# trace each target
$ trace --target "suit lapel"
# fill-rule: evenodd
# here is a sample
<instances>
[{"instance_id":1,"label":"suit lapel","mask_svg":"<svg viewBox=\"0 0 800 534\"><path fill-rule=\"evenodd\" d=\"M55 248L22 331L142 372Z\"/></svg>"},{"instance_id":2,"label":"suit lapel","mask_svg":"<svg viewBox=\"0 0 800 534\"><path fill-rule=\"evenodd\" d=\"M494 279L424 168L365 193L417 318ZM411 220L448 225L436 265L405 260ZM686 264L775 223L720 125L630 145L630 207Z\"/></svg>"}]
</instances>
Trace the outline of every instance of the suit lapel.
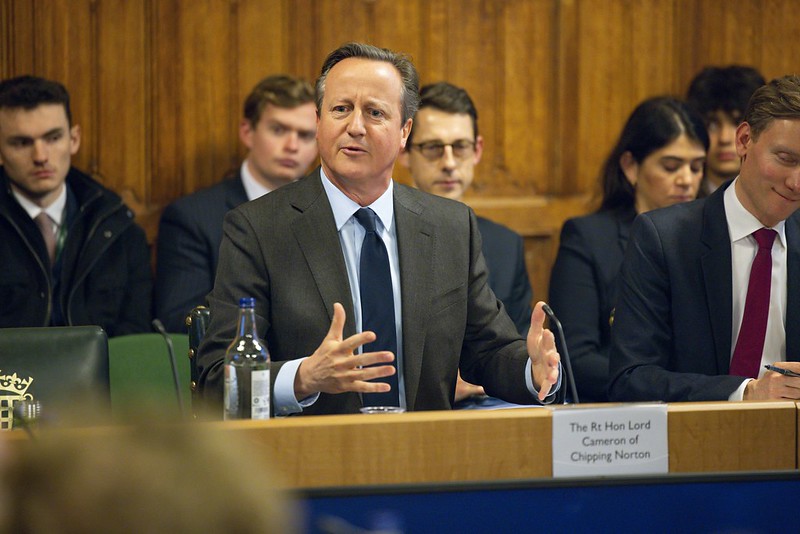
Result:
<instances>
[{"instance_id":1,"label":"suit lapel","mask_svg":"<svg viewBox=\"0 0 800 534\"><path fill-rule=\"evenodd\" d=\"M430 286L433 280L432 265L434 238L434 228L423 216L424 206L413 197L407 187L395 183L394 196L394 210L400 269L402 304L403 338L403 373L408 410L414 410L420 380L426 331L426 314L433 291Z\"/></svg>"},{"instance_id":2,"label":"suit lapel","mask_svg":"<svg viewBox=\"0 0 800 534\"><path fill-rule=\"evenodd\" d=\"M732 301L731 290L732 286L730 238L728 232L723 200L724 186L704 202L702 216L701 241L708 248L701 256L701 264L706 293L707 310L717 310L710 317L719 375L729 373L731 350Z\"/></svg>"},{"instance_id":3,"label":"suit lapel","mask_svg":"<svg viewBox=\"0 0 800 534\"><path fill-rule=\"evenodd\" d=\"M787 219L785 228L787 243L787 307L785 321L786 343L786 359L790 361L800 361L800 330L797 326L800 322L800 211Z\"/></svg>"},{"instance_id":4,"label":"suit lapel","mask_svg":"<svg viewBox=\"0 0 800 534\"><path fill-rule=\"evenodd\" d=\"M354 314L350 287L343 255L331 207L320 181L319 169L297 184L297 193L291 203L292 207L301 213L291 228L302 251L324 303L330 321L333 315L333 303L338 302L344 306L346 317L344 332L344 338L355 334Z\"/></svg>"}]
</instances>

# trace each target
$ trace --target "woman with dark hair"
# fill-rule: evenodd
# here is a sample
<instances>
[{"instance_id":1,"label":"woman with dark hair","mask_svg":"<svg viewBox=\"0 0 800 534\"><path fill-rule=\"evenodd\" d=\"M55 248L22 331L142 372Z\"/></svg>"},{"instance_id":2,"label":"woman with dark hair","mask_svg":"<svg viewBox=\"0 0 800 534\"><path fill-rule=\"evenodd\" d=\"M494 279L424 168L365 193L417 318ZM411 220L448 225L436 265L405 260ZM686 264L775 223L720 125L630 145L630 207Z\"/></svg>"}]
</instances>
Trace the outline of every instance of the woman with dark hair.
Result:
<instances>
[{"instance_id":1,"label":"woman with dark hair","mask_svg":"<svg viewBox=\"0 0 800 534\"><path fill-rule=\"evenodd\" d=\"M709 140L702 118L682 101L668 97L657 97L642 102L629 117L617 142L600 173L603 195L598 212L566 221L561 232L559 251L551 273L549 300L551 306L562 322L577 387L581 401L598 402L608 401L606 390L609 376L608 354L619 273L632 222L637 214L695 199L702 179Z\"/></svg>"}]
</instances>

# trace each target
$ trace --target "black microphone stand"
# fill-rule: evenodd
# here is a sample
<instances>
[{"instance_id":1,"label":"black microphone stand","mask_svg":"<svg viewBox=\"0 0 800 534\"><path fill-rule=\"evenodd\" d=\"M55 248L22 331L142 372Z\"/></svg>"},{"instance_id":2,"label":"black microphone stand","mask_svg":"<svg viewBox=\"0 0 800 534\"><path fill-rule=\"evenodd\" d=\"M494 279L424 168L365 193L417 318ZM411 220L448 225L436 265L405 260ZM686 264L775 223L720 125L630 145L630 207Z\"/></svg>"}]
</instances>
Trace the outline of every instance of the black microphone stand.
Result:
<instances>
[{"instance_id":1,"label":"black microphone stand","mask_svg":"<svg viewBox=\"0 0 800 534\"><path fill-rule=\"evenodd\" d=\"M165 340L167 346L170 363L172 371L175 389L181 417L185 419L185 409L181 392L180 382L173 344L171 338L160 320L156 318L151 323L154 328Z\"/></svg>"},{"instance_id":2,"label":"black microphone stand","mask_svg":"<svg viewBox=\"0 0 800 534\"><path fill-rule=\"evenodd\" d=\"M563 358L566 368L570 391L573 399L573 403L578 404L579 400L577 389L575 382L567 346L562 326L560 322L555 315L552 309L546 304L543 305L543 310L558 332L560 344L563 352Z\"/></svg>"}]
</instances>

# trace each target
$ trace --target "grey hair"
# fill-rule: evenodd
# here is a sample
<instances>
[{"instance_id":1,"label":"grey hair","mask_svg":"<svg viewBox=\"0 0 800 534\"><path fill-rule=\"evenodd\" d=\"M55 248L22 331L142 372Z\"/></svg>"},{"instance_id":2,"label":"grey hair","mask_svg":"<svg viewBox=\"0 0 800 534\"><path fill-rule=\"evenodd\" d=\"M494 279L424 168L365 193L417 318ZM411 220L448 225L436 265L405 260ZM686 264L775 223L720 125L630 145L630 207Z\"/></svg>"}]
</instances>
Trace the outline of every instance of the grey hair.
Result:
<instances>
[{"instance_id":1,"label":"grey hair","mask_svg":"<svg viewBox=\"0 0 800 534\"><path fill-rule=\"evenodd\" d=\"M394 66L400 75L402 83L401 97L402 123L413 117L419 106L419 77L416 69L408 56L386 49L367 44L355 42L351 42L343 45L329 54L323 64L320 75L316 82L316 102L317 112L320 113L328 74L333 67L342 60L350 58L360 58L377 61L387 62Z\"/></svg>"}]
</instances>

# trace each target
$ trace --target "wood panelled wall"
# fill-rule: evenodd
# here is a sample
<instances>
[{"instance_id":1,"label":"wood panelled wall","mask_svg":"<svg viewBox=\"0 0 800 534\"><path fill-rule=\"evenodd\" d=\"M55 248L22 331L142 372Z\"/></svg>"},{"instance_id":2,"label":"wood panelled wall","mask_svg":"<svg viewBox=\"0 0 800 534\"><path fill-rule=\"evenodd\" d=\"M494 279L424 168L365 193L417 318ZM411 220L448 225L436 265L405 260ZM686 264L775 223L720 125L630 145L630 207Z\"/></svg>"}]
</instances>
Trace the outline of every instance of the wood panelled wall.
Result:
<instances>
[{"instance_id":1,"label":"wood panelled wall","mask_svg":"<svg viewBox=\"0 0 800 534\"><path fill-rule=\"evenodd\" d=\"M692 76L704 65L736 63L756 65L767 78L800 71L796 42L800 27L796 0L373 0L0 0L0 77L31 73L63 81L72 94L75 122L82 126L84 144L74 162L126 197L153 242L156 238L158 216L166 203L216 181L244 155L236 134L241 104L254 83L270 73L287 72L314 81L325 54L347 40L361 40L411 54L425 83L446 79L466 88L476 101L487 146L469 202L479 212L513 228L525 236L528 265L537 298L544 297L563 219L590 210L598 170L631 109L643 98L658 94L682 94ZM396 178L408 183L406 170L398 167Z\"/></svg>"}]
</instances>

